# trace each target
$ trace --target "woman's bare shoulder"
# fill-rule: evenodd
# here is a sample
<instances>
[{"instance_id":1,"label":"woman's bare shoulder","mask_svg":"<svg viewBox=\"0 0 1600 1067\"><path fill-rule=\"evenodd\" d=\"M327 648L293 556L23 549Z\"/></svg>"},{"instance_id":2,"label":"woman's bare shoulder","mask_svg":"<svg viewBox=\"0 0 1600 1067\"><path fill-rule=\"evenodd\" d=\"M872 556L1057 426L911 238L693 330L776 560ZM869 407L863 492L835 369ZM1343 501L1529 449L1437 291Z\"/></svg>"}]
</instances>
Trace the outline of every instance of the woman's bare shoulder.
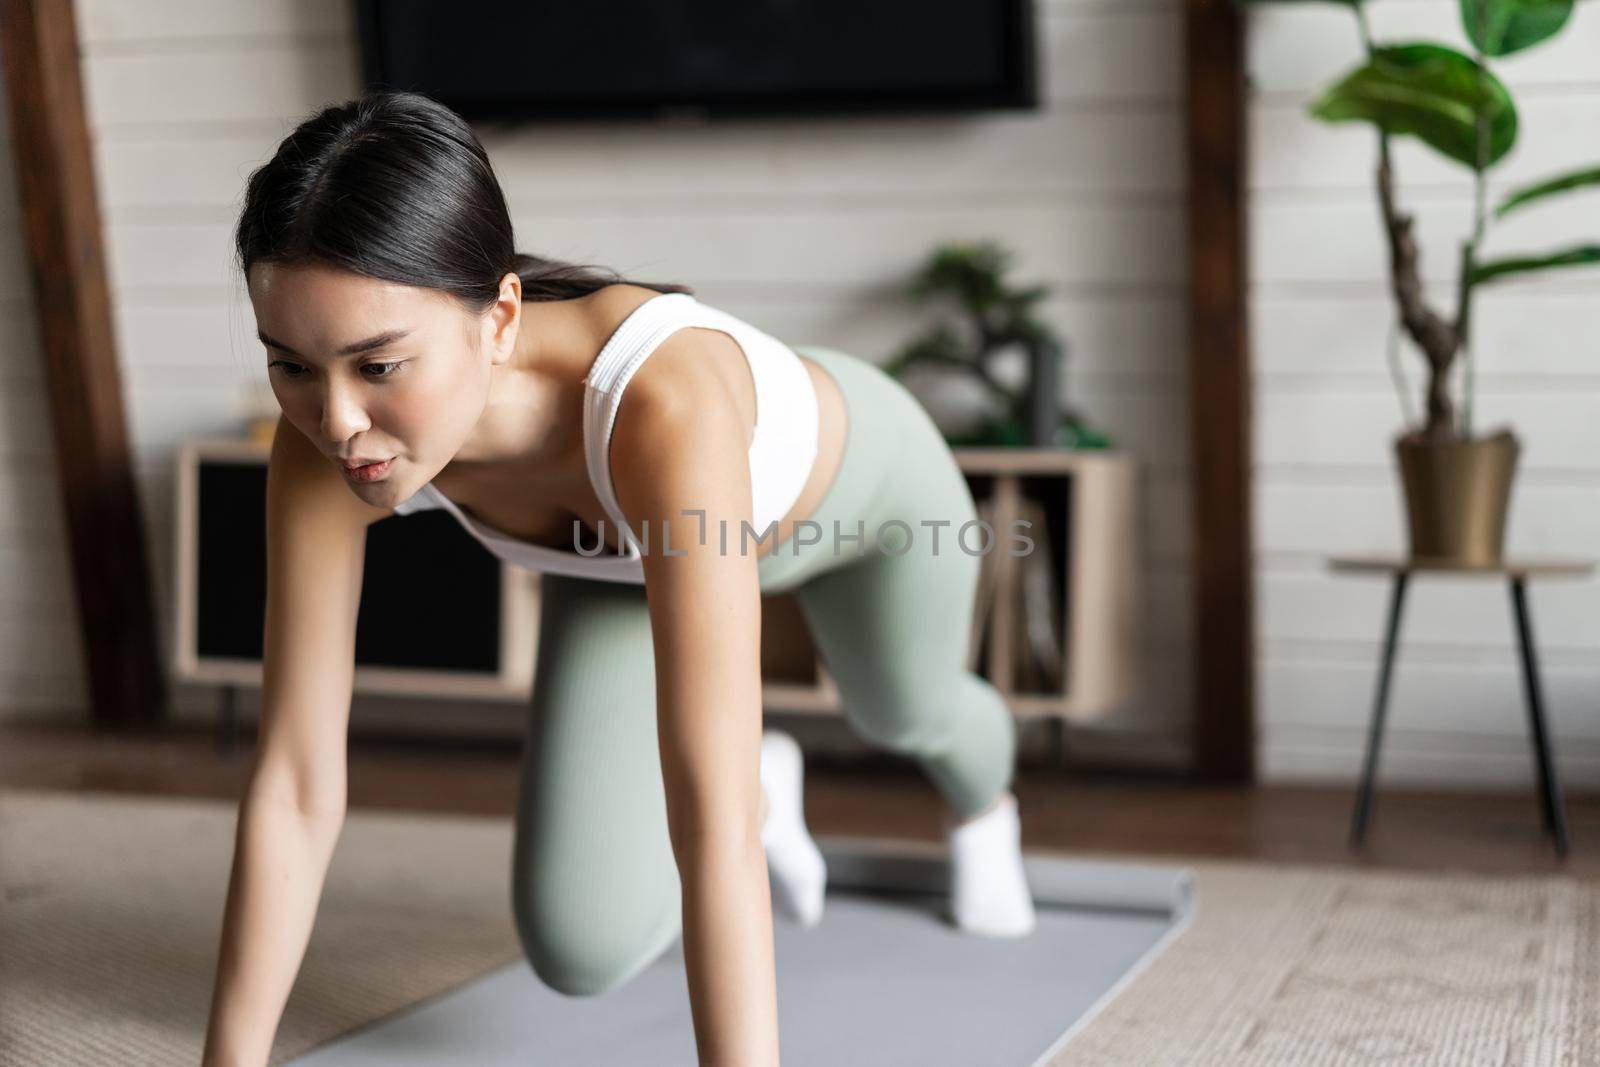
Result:
<instances>
[{"instance_id":1,"label":"woman's bare shoulder","mask_svg":"<svg viewBox=\"0 0 1600 1067\"><path fill-rule=\"evenodd\" d=\"M600 334L610 336L621 323L648 300L664 295L660 291L626 282L610 284L590 294L589 300Z\"/></svg>"}]
</instances>

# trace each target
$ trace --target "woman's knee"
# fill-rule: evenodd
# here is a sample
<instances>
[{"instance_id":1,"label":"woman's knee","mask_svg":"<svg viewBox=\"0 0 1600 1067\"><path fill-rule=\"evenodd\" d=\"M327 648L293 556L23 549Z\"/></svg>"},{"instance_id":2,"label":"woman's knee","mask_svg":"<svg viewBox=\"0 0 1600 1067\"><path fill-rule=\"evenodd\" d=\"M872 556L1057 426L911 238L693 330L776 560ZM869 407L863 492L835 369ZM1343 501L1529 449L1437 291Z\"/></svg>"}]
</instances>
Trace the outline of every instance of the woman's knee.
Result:
<instances>
[{"instance_id":1,"label":"woman's knee","mask_svg":"<svg viewBox=\"0 0 1600 1067\"><path fill-rule=\"evenodd\" d=\"M513 851L511 889L514 923L525 956L538 977L553 990L572 996L597 995L622 984L644 967L676 936L681 924L682 892L663 812L647 803L629 803L613 811L607 822L582 821L587 807L597 811L608 799L563 789L556 800L531 786L543 781L534 777L519 808ZM545 805L559 803L559 815Z\"/></svg>"},{"instance_id":2,"label":"woman's knee","mask_svg":"<svg viewBox=\"0 0 1600 1067\"><path fill-rule=\"evenodd\" d=\"M554 902L519 886L515 892L514 913L517 932L525 957L540 980L551 989L569 996L591 996L603 994L627 982L652 962L677 937L682 907L676 902L664 904L651 915L630 920L626 914L608 913L597 901L568 899Z\"/></svg>"}]
</instances>

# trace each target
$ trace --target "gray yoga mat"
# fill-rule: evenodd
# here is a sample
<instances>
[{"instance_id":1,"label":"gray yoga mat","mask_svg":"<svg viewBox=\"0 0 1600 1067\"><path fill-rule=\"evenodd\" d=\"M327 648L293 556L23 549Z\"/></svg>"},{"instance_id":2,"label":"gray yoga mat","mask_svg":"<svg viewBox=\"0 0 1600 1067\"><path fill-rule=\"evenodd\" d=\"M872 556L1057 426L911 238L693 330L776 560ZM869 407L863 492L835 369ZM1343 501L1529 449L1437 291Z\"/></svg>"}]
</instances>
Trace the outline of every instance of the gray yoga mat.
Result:
<instances>
[{"instance_id":1,"label":"gray yoga mat","mask_svg":"<svg viewBox=\"0 0 1600 1067\"><path fill-rule=\"evenodd\" d=\"M1060 1050L1094 1013L1186 927L1194 909L1192 877L1188 869L1030 855L1025 860L1039 920L1033 935L1018 940L967 936L948 923L948 869L943 851L884 841L818 838L830 872L823 922L808 931L774 915L781 1055L788 1066L865 1063L925 1067L1035 1067ZM694 1067L696 1060L680 938L631 982L598 997L568 997L545 987L525 963L516 963L332 1042L292 1062L294 1067L391 1067L465 1065L476 1067Z\"/></svg>"}]
</instances>

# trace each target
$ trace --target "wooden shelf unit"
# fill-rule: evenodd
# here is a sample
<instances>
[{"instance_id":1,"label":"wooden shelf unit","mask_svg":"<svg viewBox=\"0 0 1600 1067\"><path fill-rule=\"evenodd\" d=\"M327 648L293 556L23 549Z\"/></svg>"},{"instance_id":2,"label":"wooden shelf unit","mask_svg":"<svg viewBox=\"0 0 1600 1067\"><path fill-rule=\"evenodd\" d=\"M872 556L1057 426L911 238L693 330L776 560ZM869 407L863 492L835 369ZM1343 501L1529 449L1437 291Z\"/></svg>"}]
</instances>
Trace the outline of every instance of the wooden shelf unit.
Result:
<instances>
[{"instance_id":1,"label":"wooden shelf unit","mask_svg":"<svg viewBox=\"0 0 1600 1067\"><path fill-rule=\"evenodd\" d=\"M971 663L1001 691L1018 717L1051 717L1083 723L1111 713L1131 696L1139 635L1134 465L1124 453L1007 448L960 448L953 451L979 503L994 509L988 518L1000 538L1026 499L1041 499L1046 505L1046 530L1057 581L1064 680L1055 691L1029 691L1015 684L1010 653L1018 638L1012 608L1019 590L1012 584L1020 558L999 550L984 557L998 565L988 624ZM537 634L539 574L501 565L502 648L500 676L479 678L447 672L357 665L352 689L363 692L526 702L531 684ZM174 595L178 610L173 666L177 679L222 685L229 704L234 687L260 685L260 660L199 660L193 652L195 633L198 471L202 461L265 467L269 448L261 442L222 440L189 442L179 457ZM818 657L793 593L763 598L763 703L768 710L838 715L841 706L837 686ZM466 532L459 533L463 551L476 551ZM367 576L377 585L384 579L370 562Z\"/></svg>"},{"instance_id":2,"label":"wooden shelf unit","mask_svg":"<svg viewBox=\"0 0 1600 1067\"><path fill-rule=\"evenodd\" d=\"M997 447L952 450L977 500L1004 545L1009 524L1031 500L1042 506L1046 529L1026 531L1035 539L1034 551L1049 551L1054 574L1058 629L1063 667L1061 686L1047 689L1022 685L1016 677L1014 653L1019 640L1017 610L1021 558L1002 550L985 555L985 565L995 567L992 600L979 610L986 613L982 641L970 663L1000 691L1017 717L1051 717L1082 724L1123 708L1133 695L1140 635L1135 468L1130 456L1119 452ZM837 685L816 653L793 593L765 598L763 608L763 699L767 710L824 714L841 712Z\"/></svg>"}]
</instances>

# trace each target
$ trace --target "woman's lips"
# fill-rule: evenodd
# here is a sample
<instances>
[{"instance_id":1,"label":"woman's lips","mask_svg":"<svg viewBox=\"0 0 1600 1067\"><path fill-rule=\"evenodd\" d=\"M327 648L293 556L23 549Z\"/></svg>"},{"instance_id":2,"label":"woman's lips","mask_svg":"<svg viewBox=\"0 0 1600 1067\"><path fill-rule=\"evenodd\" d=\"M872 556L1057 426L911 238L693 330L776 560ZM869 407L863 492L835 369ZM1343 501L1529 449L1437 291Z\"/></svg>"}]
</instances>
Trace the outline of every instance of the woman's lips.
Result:
<instances>
[{"instance_id":1,"label":"woman's lips","mask_svg":"<svg viewBox=\"0 0 1600 1067\"><path fill-rule=\"evenodd\" d=\"M351 480L364 483L379 480L386 475L392 462L392 456L391 459L352 468L341 465L341 468Z\"/></svg>"}]
</instances>

